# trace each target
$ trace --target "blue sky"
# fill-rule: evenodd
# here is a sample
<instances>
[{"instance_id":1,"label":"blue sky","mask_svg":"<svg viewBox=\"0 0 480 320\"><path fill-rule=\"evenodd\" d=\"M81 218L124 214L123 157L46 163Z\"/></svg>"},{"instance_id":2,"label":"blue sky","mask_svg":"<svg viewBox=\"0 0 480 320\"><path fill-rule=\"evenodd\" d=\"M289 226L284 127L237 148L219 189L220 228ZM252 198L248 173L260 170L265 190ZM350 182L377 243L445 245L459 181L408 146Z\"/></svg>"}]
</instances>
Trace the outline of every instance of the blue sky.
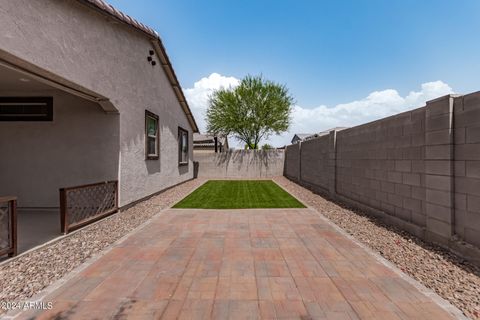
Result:
<instances>
[{"instance_id":1,"label":"blue sky","mask_svg":"<svg viewBox=\"0 0 480 320\"><path fill-rule=\"evenodd\" d=\"M182 86L186 89L195 88L195 84L215 73L222 77L242 78L246 74L262 74L267 78L287 85L301 108L308 111L323 106L328 109L367 99L372 93L393 90L408 103L422 103L432 95L453 92L464 93L480 90L480 0L393 0L309 1L249 0L235 1L129 0L109 0L111 4L158 31L166 47ZM408 99L410 92L423 93L422 85L439 81L435 90L416 100ZM421 105L403 106L400 110ZM371 120L376 116L359 120ZM357 124L347 121L346 125Z\"/></svg>"}]
</instances>

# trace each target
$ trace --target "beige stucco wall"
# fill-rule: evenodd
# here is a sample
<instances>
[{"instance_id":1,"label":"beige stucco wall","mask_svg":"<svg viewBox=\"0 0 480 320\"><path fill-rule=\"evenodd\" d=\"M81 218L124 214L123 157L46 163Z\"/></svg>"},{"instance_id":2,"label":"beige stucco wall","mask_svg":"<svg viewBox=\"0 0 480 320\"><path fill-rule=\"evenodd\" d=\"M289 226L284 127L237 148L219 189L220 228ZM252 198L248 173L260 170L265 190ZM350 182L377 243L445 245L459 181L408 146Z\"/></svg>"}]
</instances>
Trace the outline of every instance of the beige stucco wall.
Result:
<instances>
[{"instance_id":1,"label":"beige stucco wall","mask_svg":"<svg viewBox=\"0 0 480 320\"><path fill-rule=\"evenodd\" d=\"M150 39L131 27L120 23L73 0L63 1L46 0L42 1L18 0L19 1L0 0L0 49L109 98L120 112L120 154L119 159L120 205L124 205L136 200L193 177L191 142L189 166L178 167L178 150L177 139L178 125L190 131L190 142L192 141L192 130L184 113L180 106L164 72L156 57L157 65L153 66L147 62L148 51L153 49ZM158 114L160 119L160 160L145 160L144 121L144 109Z\"/></svg>"},{"instance_id":2,"label":"beige stucco wall","mask_svg":"<svg viewBox=\"0 0 480 320\"><path fill-rule=\"evenodd\" d=\"M59 207L59 188L87 184L93 181L104 181L116 179L118 175L119 135L119 115L106 115L99 105L57 90L32 92L26 95L37 96L53 96L54 112L54 120L50 122L0 122L0 144L2 152L0 158L0 194L17 196L19 207ZM0 90L0 96L25 96L24 92L4 92Z\"/></svg>"}]
</instances>

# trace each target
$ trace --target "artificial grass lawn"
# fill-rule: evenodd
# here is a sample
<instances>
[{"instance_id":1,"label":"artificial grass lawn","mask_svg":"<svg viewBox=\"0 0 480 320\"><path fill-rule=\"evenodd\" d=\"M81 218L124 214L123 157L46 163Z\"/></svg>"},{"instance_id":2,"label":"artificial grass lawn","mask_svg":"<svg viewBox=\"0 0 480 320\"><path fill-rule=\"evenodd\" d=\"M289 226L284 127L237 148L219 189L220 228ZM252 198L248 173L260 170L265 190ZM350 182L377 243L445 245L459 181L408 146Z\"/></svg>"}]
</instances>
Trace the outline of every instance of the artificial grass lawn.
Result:
<instances>
[{"instance_id":1,"label":"artificial grass lawn","mask_svg":"<svg viewBox=\"0 0 480 320\"><path fill-rule=\"evenodd\" d=\"M210 180L172 207L175 208L188 208L211 209L234 209L257 208L306 208L303 204L293 197L287 192L272 181L266 180Z\"/></svg>"}]
</instances>

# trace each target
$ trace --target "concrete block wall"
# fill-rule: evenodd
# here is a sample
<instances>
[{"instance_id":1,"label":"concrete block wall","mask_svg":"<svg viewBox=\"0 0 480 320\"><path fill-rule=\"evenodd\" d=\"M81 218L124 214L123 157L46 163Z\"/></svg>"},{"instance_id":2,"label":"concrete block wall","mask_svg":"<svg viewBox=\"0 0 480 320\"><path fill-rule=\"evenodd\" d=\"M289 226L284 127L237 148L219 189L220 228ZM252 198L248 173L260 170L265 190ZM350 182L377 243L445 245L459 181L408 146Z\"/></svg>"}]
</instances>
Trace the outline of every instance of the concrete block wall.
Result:
<instances>
[{"instance_id":1,"label":"concrete block wall","mask_svg":"<svg viewBox=\"0 0 480 320\"><path fill-rule=\"evenodd\" d=\"M286 146L285 153L284 176L294 181L300 181L300 144L294 144L287 147Z\"/></svg>"},{"instance_id":2,"label":"concrete block wall","mask_svg":"<svg viewBox=\"0 0 480 320\"><path fill-rule=\"evenodd\" d=\"M427 102L426 111L425 145L426 201L426 236L435 241L442 241L450 239L453 235L454 219L453 176L453 99L451 95Z\"/></svg>"},{"instance_id":3,"label":"concrete block wall","mask_svg":"<svg viewBox=\"0 0 480 320\"><path fill-rule=\"evenodd\" d=\"M460 97L454 99L454 158L453 164L454 180L454 228L452 231L459 237L467 242L480 247L480 92L471 94Z\"/></svg>"},{"instance_id":4,"label":"concrete block wall","mask_svg":"<svg viewBox=\"0 0 480 320\"><path fill-rule=\"evenodd\" d=\"M421 108L367 124L338 132L336 152L337 158L337 193L350 199L357 201L384 212L403 221L420 226L425 226L425 216L423 209L425 205L424 184L424 145L425 109Z\"/></svg>"},{"instance_id":5,"label":"concrete block wall","mask_svg":"<svg viewBox=\"0 0 480 320\"><path fill-rule=\"evenodd\" d=\"M303 142L301 146L299 162L301 161L300 168L301 166L300 179L301 181L308 184L313 188L321 188L319 191L328 192L329 190L329 174L328 176L329 168L329 147L330 139L329 135L326 135Z\"/></svg>"},{"instance_id":6,"label":"concrete block wall","mask_svg":"<svg viewBox=\"0 0 480 320\"><path fill-rule=\"evenodd\" d=\"M459 244L462 240L473 246L480 247L480 92L462 96L446 96L427 102L426 106L366 124L336 132L332 131L329 135L286 147L285 176L319 193L326 193L330 196L367 210L389 223L394 224L422 238L451 248L480 262L480 251L474 247L466 249Z\"/></svg>"},{"instance_id":7,"label":"concrete block wall","mask_svg":"<svg viewBox=\"0 0 480 320\"><path fill-rule=\"evenodd\" d=\"M226 178L269 178L283 175L284 167L284 154L283 150L230 150L230 151L219 153L198 153L194 152L194 161L198 162L198 177L225 179Z\"/></svg>"}]
</instances>

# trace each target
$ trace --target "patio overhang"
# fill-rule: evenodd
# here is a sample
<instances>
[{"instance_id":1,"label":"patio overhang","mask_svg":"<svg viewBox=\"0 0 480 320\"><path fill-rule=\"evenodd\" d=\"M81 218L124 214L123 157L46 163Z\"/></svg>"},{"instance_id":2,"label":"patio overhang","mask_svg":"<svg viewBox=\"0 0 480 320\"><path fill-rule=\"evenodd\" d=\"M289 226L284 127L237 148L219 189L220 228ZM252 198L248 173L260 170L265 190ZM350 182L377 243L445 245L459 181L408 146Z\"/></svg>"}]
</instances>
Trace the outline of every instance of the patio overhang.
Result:
<instances>
[{"instance_id":1,"label":"patio overhang","mask_svg":"<svg viewBox=\"0 0 480 320\"><path fill-rule=\"evenodd\" d=\"M28 62L10 54L6 51L0 50L0 70L13 71L18 75L25 77L53 88L58 89L98 104L107 113L119 114L119 111L108 98L91 90L86 88L66 79L34 65Z\"/></svg>"},{"instance_id":2,"label":"patio overhang","mask_svg":"<svg viewBox=\"0 0 480 320\"><path fill-rule=\"evenodd\" d=\"M0 196L14 196L18 215L5 221L6 213L13 212L9 200L0 201L0 261L3 254L14 254L12 250L5 251L4 225L15 225L11 221L16 220L16 239L19 254L53 239L61 235L61 211L60 190L76 186L81 186L118 180L120 142L119 138L120 120L117 109L108 98L24 61L7 54L0 50L0 144L2 148L0 160ZM64 223L70 230L84 222L75 220L69 215L69 220ZM99 190L85 195L89 200L94 196L99 196ZM116 188L114 201L118 199ZM115 208L119 205L113 201Z\"/></svg>"}]
</instances>

